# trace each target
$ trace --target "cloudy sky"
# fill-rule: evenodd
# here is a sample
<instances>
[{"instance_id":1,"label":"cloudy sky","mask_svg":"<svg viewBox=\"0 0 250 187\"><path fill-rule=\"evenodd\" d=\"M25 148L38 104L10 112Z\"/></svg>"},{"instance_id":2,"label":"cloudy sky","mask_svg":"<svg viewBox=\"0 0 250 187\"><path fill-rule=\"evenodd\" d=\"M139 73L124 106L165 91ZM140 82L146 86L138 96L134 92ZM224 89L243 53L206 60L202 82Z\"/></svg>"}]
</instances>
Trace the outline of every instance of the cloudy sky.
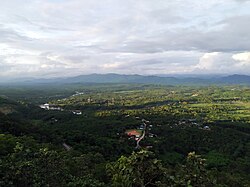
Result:
<instances>
[{"instance_id":1,"label":"cloudy sky","mask_svg":"<svg viewBox=\"0 0 250 187\"><path fill-rule=\"evenodd\" d=\"M250 1L244 0L112 0L2 0L0 8L0 78L13 77L53 77L95 73L150 74L231 74L237 73L250 75Z\"/></svg>"}]
</instances>

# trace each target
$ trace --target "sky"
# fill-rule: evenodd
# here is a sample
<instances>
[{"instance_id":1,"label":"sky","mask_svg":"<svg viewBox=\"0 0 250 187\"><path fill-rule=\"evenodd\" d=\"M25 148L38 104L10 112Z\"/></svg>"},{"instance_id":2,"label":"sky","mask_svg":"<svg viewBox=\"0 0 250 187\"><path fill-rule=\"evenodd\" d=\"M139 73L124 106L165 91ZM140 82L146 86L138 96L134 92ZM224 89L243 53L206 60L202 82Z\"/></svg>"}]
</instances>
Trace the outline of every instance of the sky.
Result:
<instances>
[{"instance_id":1,"label":"sky","mask_svg":"<svg viewBox=\"0 0 250 187\"><path fill-rule=\"evenodd\" d=\"M2 0L0 8L0 79L26 77L57 77L74 76L83 74L100 73L138 74L146 75L159 74L240 74L250 75L250 0L116 0Z\"/></svg>"}]
</instances>

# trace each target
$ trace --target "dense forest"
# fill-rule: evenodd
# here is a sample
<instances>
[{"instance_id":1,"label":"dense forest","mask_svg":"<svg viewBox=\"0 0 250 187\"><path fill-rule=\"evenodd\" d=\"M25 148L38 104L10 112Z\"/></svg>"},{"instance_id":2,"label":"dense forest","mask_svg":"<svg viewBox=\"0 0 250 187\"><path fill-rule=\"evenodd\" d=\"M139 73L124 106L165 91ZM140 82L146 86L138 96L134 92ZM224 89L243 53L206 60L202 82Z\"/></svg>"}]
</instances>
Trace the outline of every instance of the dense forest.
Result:
<instances>
[{"instance_id":1,"label":"dense forest","mask_svg":"<svg viewBox=\"0 0 250 187\"><path fill-rule=\"evenodd\" d=\"M220 187L229 186L250 186L250 86L221 86L175 86L140 84L68 84L57 86L30 86L0 87L0 186L84 186L88 187L103 186L119 186L123 187L136 186L216 186ZM128 134L132 131L136 134Z\"/></svg>"}]
</instances>

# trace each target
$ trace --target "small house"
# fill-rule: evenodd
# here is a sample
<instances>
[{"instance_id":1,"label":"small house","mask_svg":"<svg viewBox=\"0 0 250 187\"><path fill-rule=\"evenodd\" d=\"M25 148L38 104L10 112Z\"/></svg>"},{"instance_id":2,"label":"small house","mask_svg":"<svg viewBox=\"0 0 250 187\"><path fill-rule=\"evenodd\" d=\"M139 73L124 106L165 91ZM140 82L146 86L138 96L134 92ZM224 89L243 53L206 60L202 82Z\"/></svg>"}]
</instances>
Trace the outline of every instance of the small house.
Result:
<instances>
[{"instance_id":1,"label":"small house","mask_svg":"<svg viewBox=\"0 0 250 187\"><path fill-rule=\"evenodd\" d=\"M71 112L76 115L81 115L83 113L81 111L77 110Z\"/></svg>"},{"instance_id":2,"label":"small house","mask_svg":"<svg viewBox=\"0 0 250 187\"><path fill-rule=\"evenodd\" d=\"M211 130L209 126L205 126L204 125L203 130Z\"/></svg>"}]
</instances>

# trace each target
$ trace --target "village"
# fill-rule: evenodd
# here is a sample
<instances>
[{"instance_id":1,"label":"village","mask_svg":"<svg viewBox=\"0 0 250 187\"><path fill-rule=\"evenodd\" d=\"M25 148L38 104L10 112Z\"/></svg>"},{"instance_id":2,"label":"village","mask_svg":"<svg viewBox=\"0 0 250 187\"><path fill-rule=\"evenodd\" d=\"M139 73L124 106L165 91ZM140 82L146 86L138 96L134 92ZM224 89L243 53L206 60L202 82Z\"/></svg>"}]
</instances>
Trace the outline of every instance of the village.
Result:
<instances>
[{"instance_id":1,"label":"village","mask_svg":"<svg viewBox=\"0 0 250 187\"><path fill-rule=\"evenodd\" d=\"M125 133L128 137L129 140L134 140L136 143L135 149L137 149L141 148L140 142L145 138L153 138L158 137L158 135L154 133L152 133L152 128L153 130L154 126L151 122L151 121L145 119L138 116L134 116L126 115L123 117L128 118L134 118L135 120L139 120L142 122L141 123L137 128L129 129L126 130ZM173 123L165 124L167 125L172 129L176 128L178 129L193 128L197 128L201 130L206 130L210 131L211 130L210 126L206 125L204 125L200 122L199 122L195 119L183 119L176 121L171 122ZM81 110L66 110L54 104L50 104L47 103L39 105L39 107L45 110L50 110L65 111L70 112L75 115L81 115L83 114ZM146 148L151 148L154 146L150 145L143 146ZM58 121L56 118L52 118L53 122L57 122ZM157 127L160 127L162 125L156 124ZM82 95L82 93L78 93L75 95ZM88 101L90 104L91 100L89 97Z\"/></svg>"},{"instance_id":2,"label":"village","mask_svg":"<svg viewBox=\"0 0 250 187\"><path fill-rule=\"evenodd\" d=\"M65 110L58 106L49 104L48 103L44 103L46 104L39 105L39 107L45 110L50 110L65 111L69 111L76 115L82 115L82 112L79 110Z\"/></svg>"}]
</instances>

